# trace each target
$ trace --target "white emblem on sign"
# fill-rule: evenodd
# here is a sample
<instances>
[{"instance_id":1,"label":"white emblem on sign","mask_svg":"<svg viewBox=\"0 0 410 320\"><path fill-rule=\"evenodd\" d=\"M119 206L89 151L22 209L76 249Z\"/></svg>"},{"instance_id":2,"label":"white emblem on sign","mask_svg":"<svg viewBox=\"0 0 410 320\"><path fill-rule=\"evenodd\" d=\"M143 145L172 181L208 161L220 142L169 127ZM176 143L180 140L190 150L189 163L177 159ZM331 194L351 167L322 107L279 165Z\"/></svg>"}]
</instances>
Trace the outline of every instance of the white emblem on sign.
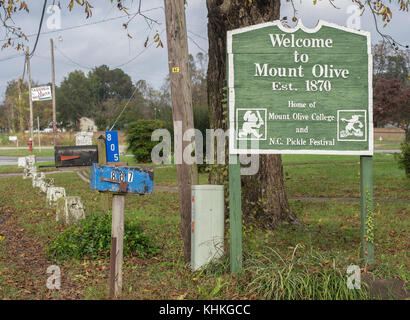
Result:
<instances>
[{"instance_id":1,"label":"white emblem on sign","mask_svg":"<svg viewBox=\"0 0 410 320\"><path fill-rule=\"evenodd\" d=\"M366 115L366 110L338 110L338 141L367 141Z\"/></svg>"},{"instance_id":2,"label":"white emblem on sign","mask_svg":"<svg viewBox=\"0 0 410 320\"><path fill-rule=\"evenodd\" d=\"M238 107L237 112L238 134L238 140L266 140L266 119L267 113L266 109L239 109Z\"/></svg>"}]
</instances>

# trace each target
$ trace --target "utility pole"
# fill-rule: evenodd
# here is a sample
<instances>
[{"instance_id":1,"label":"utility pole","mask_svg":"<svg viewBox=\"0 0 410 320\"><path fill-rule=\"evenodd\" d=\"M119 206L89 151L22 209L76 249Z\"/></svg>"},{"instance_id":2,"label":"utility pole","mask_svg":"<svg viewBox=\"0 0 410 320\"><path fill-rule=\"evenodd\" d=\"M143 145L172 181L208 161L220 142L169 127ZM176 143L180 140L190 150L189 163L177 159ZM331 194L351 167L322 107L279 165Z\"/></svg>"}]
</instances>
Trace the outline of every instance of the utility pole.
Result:
<instances>
[{"instance_id":1,"label":"utility pole","mask_svg":"<svg viewBox=\"0 0 410 320\"><path fill-rule=\"evenodd\" d=\"M40 127L39 116L37 117L38 131L38 138L39 150L41 153L41 144L40 131Z\"/></svg>"},{"instance_id":2,"label":"utility pole","mask_svg":"<svg viewBox=\"0 0 410 320\"><path fill-rule=\"evenodd\" d=\"M29 47L27 47L26 59L27 65L28 85L29 95L30 115L29 129L30 137L31 142L34 144L33 125L33 104L32 100L31 83L31 71L30 64Z\"/></svg>"},{"instance_id":3,"label":"utility pole","mask_svg":"<svg viewBox=\"0 0 410 320\"><path fill-rule=\"evenodd\" d=\"M14 102L10 104L11 112L11 132L15 133L15 113L14 115L15 102Z\"/></svg>"},{"instance_id":4,"label":"utility pole","mask_svg":"<svg viewBox=\"0 0 410 320\"><path fill-rule=\"evenodd\" d=\"M18 81L19 99L19 129L23 134L24 132L24 121L23 116L22 105L21 96L22 96L21 92L22 78L19 78Z\"/></svg>"},{"instance_id":5,"label":"utility pole","mask_svg":"<svg viewBox=\"0 0 410 320\"><path fill-rule=\"evenodd\" d=\"M188 48L184 0L164 0L166 23L168 55L171 95L174 126L174 155L177 168L181 221L182 236L184 244L184 254L185 262L189 262L191 253L191 186L199 183L198 182L197 164L189 165L183 162L183 150L192 142L188 141L183 141L183 135L189 129L194 128L191 88L191 81L188 60Z\"/></svg>"},{"instance_id":6,"label":"utility pole","mask_svg":"<svg viewBox=\"0 0 410 320\"><path fill-rule=\"evenodd\" d=\"M54 48L53 39L50 39L51 49L51 55L52 75L52 100L53 120L53 138L54 146L58 145L57 144L57 137L56 118L56 106L55 87L55 73L54 54Z\"/></svg>"}]
</instances>

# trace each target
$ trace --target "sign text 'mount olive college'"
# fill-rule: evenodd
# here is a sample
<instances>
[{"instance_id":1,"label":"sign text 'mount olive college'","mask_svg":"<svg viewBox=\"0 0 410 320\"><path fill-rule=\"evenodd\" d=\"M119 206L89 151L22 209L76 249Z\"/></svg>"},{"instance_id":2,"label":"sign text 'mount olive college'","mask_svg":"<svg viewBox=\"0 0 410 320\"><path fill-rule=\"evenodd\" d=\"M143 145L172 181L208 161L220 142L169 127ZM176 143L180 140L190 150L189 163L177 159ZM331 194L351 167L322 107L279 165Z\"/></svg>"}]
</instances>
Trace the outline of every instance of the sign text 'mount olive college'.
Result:
<instances>
[{"instance_id":1,"label":"sign text 'mount olive college'","mask_svg":"<svg viewBox=\"0 0 410 320\"><path fill-rule=\"evenodd\" d=\"M292 29L283 27L280 20L230 31L228 32L229 118L231 131L230 140L230 154L253 153L295 153L373 155L372 90L372 59L370 49L370 36L368 32L355 30L320 21L314 29L306 29L299 20L298 26Z\"/></svg>"}]
</instances>

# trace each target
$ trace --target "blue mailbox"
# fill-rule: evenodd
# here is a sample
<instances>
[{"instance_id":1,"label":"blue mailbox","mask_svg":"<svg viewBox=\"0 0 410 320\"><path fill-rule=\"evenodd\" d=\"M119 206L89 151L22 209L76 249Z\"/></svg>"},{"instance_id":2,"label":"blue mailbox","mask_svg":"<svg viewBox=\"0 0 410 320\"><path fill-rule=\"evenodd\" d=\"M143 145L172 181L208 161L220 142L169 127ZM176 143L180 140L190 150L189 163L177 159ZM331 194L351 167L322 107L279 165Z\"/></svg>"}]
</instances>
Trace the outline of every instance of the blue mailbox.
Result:
<instances>
[{"instance_id":1,"label":"blue mailbox","mask_svg":"<svg viewBox=\"0 0 410 320\"><path fill-rule=\"evenodd\" d=\"M106 191L120 193L149 194L153 192L154 172L152 168L147 168L124 166L115 166L93 163L91 170L91 190Z\"/></svg>"}]
</instances>

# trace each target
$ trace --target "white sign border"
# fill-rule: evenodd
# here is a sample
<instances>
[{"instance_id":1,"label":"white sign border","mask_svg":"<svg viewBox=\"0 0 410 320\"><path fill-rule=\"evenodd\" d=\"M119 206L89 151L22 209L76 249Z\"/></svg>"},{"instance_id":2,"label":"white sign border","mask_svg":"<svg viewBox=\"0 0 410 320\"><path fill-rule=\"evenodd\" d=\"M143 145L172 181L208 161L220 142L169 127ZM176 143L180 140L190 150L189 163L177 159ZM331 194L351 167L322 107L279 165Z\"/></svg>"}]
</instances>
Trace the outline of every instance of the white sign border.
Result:
<instances>
[{"instance_id":1,"label":"white sign border","mask_svg":"<svg viewBox=\"0 0 410 320\"><path fill-rule=\"evenodd\" d=\"M238 34L271 26L276 26L282 31L288 33L293 33L300 29L308 33L314 33L319 31L322 26L326 26L345 31L351 33L366 36L367 40L368 66L368 96L369 102L368 106L369 116L369 150L350 151L336 150L312 150L308 149L302 150L287 150L265 149L237 149L235 146L235 140L236 130L230 130L229 137L229 154L306 154L329 155L356 155L373 156L374 151L373 112L373 90L372 86L373 76L373 61L371 51L371 39L370 32L361 30L357 30L321 20L319 20L317 25L311 29L304 26L300 18L297 24L294 28L288 28L283 26L280 20L273 21L227 31L227 44L228 66L229 116L229 122L231 127L235 122L234 120L235 116L234 112L235 102L234 75L234 62L232 50L232 36Z\"/></svg>"}]
</instances>

